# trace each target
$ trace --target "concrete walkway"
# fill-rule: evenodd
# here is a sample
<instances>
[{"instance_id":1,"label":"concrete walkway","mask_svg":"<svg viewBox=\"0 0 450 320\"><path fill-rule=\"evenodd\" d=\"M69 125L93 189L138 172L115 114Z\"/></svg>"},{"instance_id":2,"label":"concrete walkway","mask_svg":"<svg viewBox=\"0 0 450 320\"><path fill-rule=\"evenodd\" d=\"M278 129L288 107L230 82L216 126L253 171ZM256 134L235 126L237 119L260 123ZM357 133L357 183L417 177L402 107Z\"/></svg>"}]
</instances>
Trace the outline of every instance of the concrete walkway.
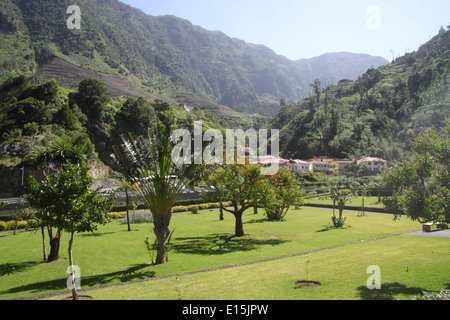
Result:
<instances>
[{"instance_id":1,"label":"concrete walkway","mask_svg":"<svg viewBox=\"0 0 450 320\"><path fill-rule=\"evenodd\" d=\"M428 232L420 231L416 231L404 233L405 235L424 236L437 237L450 238L450 229L445 229L447 230L443 230Z\"/></svg>"}]
</instances>

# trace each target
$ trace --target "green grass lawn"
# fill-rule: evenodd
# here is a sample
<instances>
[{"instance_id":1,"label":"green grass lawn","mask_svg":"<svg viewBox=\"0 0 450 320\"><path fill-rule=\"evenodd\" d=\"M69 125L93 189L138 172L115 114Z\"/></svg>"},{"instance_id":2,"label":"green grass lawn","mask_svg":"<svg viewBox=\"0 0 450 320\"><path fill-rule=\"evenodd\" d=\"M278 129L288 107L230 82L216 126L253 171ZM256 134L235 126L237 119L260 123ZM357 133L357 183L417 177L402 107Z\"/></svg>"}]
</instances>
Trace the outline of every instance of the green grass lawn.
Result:
<instances>
[{"instance_id":1,"label":"green grass lawn","mask_svg":"<svg viewBox=\"0 0 450 320\"><path fill-rule=\"evenodd\" d=\"M378 197L371 196L367 196L364 199L364 203L366 209L370 210L368 209L372 207L375 208L382 208L384 207L382 203L378 201ZM307 200L307 203L316 204L324 204L331 205L333 204L332 200L328 197L324 197L320 198L312 198ZM345 205L350 206L356 206L360 207L362 204L362 197L360 196L352 199ZM337 204L336 207L337 209Z\"/></svg>"},{"instance_id":2,"label":"green grass lawn","mask_svg":"<svg viewBox=\"0 0 450 320\"><path fill-rule=\"evenodd\" d=\"M195 271L298 253L399 233L420 229L420 224L404 219L394 222L392 216L371 214L361 217L355 212L344 211L347 221L343 229L328 228L332 211L325 209L303 208L299 210L291 210L283 222L267 222L262 213L254 215L252 210L247 211L244 216L246 237L233 238L234 218L231 214L226 215L224 221L219 221L218 211L173 215L171 229L175 229L169 254L169 264L155 266L149 265L150 258L144 243L145 237L151 237L152 224L132 225L133 232L126 232L126 225L116 221L102 227L95 234L78 234L74 243L74 263L81 269L81 283L83 288ZM310 254L309 278L323 283L320 288L294 288L295 281L306 278L304 256L299 256L222 270L158 280L87 292L96 299L324 299L340 299L409 298L420 293L421 289L435 291L446 288L449 282L449 239L409 236L402 235L370 242L365 242ZM0 299L9 299L67 290L66 286L68 261L67 252L68 235L64 235L60 254L64 260L48 264L39 262L42 258L41 236L39 232L20 232L15 236L10 233L0 233ZM364 290L367 278L366 269L371 265L381 266L383 290L371 291Z\"/></svg>"}]
</instances>

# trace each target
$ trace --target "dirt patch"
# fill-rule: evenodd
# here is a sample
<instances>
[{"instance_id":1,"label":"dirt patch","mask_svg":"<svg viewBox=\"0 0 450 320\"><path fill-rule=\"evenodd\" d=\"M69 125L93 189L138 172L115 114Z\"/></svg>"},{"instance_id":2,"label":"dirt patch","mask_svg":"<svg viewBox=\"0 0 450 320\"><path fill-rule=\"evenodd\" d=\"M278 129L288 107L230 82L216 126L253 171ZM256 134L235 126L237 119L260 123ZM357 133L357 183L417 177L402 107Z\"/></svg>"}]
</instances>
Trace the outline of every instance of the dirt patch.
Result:
<instances>
[{"instance_id":1,"label":"dirt patch","mask_svg":"<svg viewBox=\"0 0 450 320\"><path fill-rule=\"evenodd\" d=\"M310 281L302 280L303 281L298 281L294 284L298 287L320 287L322 283L314 281Z\"/></svg>"},{"instance_id":2,"label":"dirt patch","mask_svg":"<svg viewBox=\"0 0 450 320\"><path fill-rule=\"evenodd\" d=\"M84 301L89 301L94 299L90 296L84 295L79 295L77 298L77 300ZM67 301L73 300L73 297L65 297L67 298L63 298L62 300Z\"/></svg>"}]
</instances>

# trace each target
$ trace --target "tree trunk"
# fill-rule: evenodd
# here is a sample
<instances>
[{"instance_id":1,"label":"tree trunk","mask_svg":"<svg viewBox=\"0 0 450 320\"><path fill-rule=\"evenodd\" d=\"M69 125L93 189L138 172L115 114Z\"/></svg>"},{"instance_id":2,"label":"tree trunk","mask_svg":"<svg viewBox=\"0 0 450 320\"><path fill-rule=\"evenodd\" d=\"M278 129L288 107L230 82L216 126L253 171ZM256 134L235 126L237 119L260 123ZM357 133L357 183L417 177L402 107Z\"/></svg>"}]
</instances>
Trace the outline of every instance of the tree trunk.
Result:
<instances>
[{"instance_id":1,"label":"tree trunk","mask_svg":"<svg viewBox=\"0 0 450 320\"><path fill-rule=\"evenodd\" d=\"M59 259L59 254L60 244L62 232L61 230L58 230L56 237L53 237L51 231L49 231L50 235L50 254L49 254L47 262L51 262L55 261Z\"/></svg>"},{"instance_id":2,"label":"tree trunk","mask_svg":"<svg viewBox=\"0 0 450 320\"><path fill-rule=\"evenodd\" d=\"M155 263L156 265L160 264L164 264L167 263L166 254L166 239L164 238L157 237L158 242L157 249L157 254Z\"/></svg>"},{"instance_id":3,"label":"tree trunk","mask_svg":"<svg viewBox=\"0 0 450 320\"><path fill-rule=\"evenodd\" d=\"M47 261L47 256L45 240L45 236L44 225L42 225L41 228L42 237L43 247L43 260L44 262Z\"/></svg>"},{"instance_id":4,"label":"tree trunk","mask_svg":"<svg viewBox=\"0 0 450 320\"><path fill-rule=\"evenodd\" d=\"M237 237L241 237L245 235L244 233L242 217L243 213L243 211L239 211L234 214L235 216L235 236Z\"/></svg>"},{"instance_id":5,"label":"tree trunk","mask_svg":"<svg viewBox=\"0 0 450 320\"><path fill-rule=\"evenodd\" d=\"M220 221L223 221L224 219L223 207L221 205L219 212L220 210L220 214L219 217Z\"/></svg>"},{"instance_id":6,"label":"tree trunk","mask_svg":"<svg viewBox=\"0 0 450 320\"><path fill-rule=\"evenodd\" d=\"M69 253L69 261L71 274L72 292L72 296L73 300L78 300L77 293L76 289L75 276L73 268L72 249L73 242L74 236L74 232L72 232L70 241L69 242L68 255Z\"/></svg>"},{"instance_id":7,"label":"tree trunk","mask_svg":"<svg viewBox=\"0 0 450 320\"><path fill-rule=\"evenodd\" d=\"M154 223L154 232L156 236L158 244L157 247L157 255L155 264L164 264L168 262L167 260L166 251L166 241L168 238L170 234L169 226L171 218L171 214L162 221L159 221L161 220L155 218Z\"/></svg>"},{"instance_id":8,"label":"tree trunk","mask_svg":"<svg viewBox=\"0 0 450 320\"><path fill-rule=\"evenodd\" d=\"M333 217L335 217L335 199L333 199Z\"/></svg>"},{"instance_id":9,"label":"tree trunk","mask_svg":"<svg viewBox=\"0 0 450 320\"><path fill-rule=\"evenodd\" d=\"M128 188L125 188L126 196L126 209L127 219L128 229L129 233L131 231L129 215L129 201Z\"/></svg>"},{"instance_id":10,"label":"tree trunk","mask_svg":"<svg viewBox=\"0 0 450 320\"><path fill-rule=\"evenodd\" d=\"M343 201L342 203L341 200L338 204L339 212L339 220L343 219L342 218L342 215L344 208L345 205Z\"/></svg>"}]
</instances>

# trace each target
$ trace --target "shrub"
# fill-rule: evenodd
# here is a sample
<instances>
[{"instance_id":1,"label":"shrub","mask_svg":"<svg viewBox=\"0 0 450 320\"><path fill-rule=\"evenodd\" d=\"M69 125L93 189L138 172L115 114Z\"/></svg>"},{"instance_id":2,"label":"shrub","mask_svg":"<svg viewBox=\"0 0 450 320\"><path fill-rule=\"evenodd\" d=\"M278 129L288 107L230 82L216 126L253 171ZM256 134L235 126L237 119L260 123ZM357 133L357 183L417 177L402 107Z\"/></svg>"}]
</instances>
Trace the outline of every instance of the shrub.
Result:
<instances>
[{"instance_id":1,"label":"shrub","mask_svg":"<svg viewBox=\"0 0 450 320\"><path fill-rule=\"evenodd\" d=\"M283 220L291 205L296 205L298 206L303 205L303 191L300 191L298 187L298 182L289 169L284 168L280 168L278 174L267 177L265 182L266 184L264 197L260 200L260 204L265 210L269 221L278 221Z\"/></svg>"},{"instance_id":2,"label":"shrub","mask_svg":"<svg viewBox=\"0 0 450 320\"><path fill-rule=\"evenodd\" d=\"M27 221L21 221L13 220L6 223L6 226L5 230L12 230L23 229L27 228Z\"/></svg>"},{"instance_id":3,"label":"shrub","mask_svg":"<svg viewBox=\"0 0 450 320\"><path fill-rule=\"evenodd\" d=\"M2 221L0 221L0 231L5 231L6 229L6 222Z\"/></svg>"},{"instance_id":4,"label":"shrub","mask_svg":"<svg viewBox=\"0 0 450 320\"><path fill-rule=\"evenodd\" d=\"M188 211L188 207L184 206L175 206L177 207L173 207L172 210L174 212L183 212Z\"/></svg>"},{"instance_id":5,"label":"shrub","mask_svg":"<svg viewBox=\"0 0 450 320\"><path fill-rule=\"evenodd\" d=\"M129 214L130 222L132 224L146 223L153 222L153 217L150 211L142 210L138 211L134 211ZM122 222L127 223L127 219L125 216L122 220Z\"/></svg>"},{"instance_id":6,"label":"shrub","mask_svg":"<svg viewBox=\"0 0 450 320\"><path fill-rule=\"evenodd\" d=\"M109 215L107 216L109 216L113 219L121 219L125 217L126 216L126 212L111 212L107 214Z\"/></svg>"},{"instance_id":7,"label":"shrub","mask_svg":"<svg viewBox=\"0 0 450 320\"><path fill-rule=\"evenodd\" d=\"M193 214L197 214L199 210L199 206L193 205L194 206L189 206L189 211L193 213Z\"/></svg>"},{"instance_id":8,"label":"shrub","mask_svg":"<svg viewBox=\"0 0 450 320\"><path fill-rule=\"evenodd\" d=\"M431 292L423 291L423 294L415 297L414 300L450 300L450 290L441 290L441 291L437 293L435 292Z\"/></svg>"},{"instance_id":9,"label":"shrub","mask_svg":"<svg viewBox=\"0 0 450 320\"><path fill-rule=\"evenodd\" d=\"M339 228L343 227L346 219L346 217L339 217L341 218L334 216L333 215L331 219L333 224L335 228Z\"/></svg>"}]
</instances>

